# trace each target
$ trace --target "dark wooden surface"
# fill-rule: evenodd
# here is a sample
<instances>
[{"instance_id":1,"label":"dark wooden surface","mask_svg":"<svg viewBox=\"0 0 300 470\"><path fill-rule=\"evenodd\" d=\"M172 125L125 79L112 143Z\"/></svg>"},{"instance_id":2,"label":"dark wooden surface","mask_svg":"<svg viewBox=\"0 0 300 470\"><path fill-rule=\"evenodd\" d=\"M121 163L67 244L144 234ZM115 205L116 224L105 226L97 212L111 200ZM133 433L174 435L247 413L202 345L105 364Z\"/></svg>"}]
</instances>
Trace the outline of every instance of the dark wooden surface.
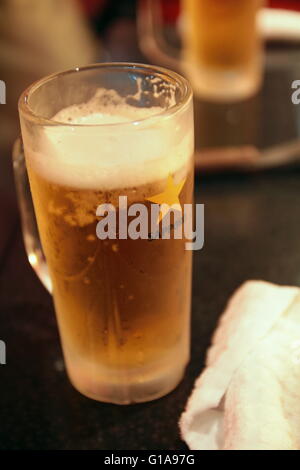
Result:
<instances>
[{"instance_id":1,"label":"dark wooden surface","mask_svg":"<svg viewBox=\"0 0 300 470\"><path fill-rule=\"evenodd\" d=\"M7 150L2 156L0 176L1 199L0 252L0 338L7 344L7 364L0 367L0 449L153 449L185 449L185 445L180 439L177 423L196 378L203 367L205 353L213 330L229 295L246 279L262 279L285 284L300 284L300 171L296 168L257 174L226 174L208 177L197 174L196 179L196 202L205 203L205 249L195 253L194 262L192 328L192 358L183 381L177 389L167 396L151 403L124 407L97 403L82 396L72 388L66 376L51 299L28 264L24 250L16 205ZM280 82L281 93L273 92L268 104L276 103L279 114L289 98L290 75L284 83ZM290 138L291 130L295 128L295 115L279 116L284 125L278 127L282 138ZM264 113L275 129L277 124L275 112ZM268 145L275 135L260 134L264 145ZM252 119L250 111L248 119Z\"/></svg>"}]
</instances>

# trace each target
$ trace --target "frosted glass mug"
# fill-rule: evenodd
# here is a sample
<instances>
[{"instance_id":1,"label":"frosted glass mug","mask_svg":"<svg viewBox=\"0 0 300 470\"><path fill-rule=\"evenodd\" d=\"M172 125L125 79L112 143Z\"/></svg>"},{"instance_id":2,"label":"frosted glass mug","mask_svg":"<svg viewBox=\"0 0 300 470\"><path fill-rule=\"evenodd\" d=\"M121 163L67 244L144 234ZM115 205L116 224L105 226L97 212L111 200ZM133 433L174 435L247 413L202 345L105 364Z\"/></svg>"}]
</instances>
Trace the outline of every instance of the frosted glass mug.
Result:
<instances>
[{"instance_id":1,"label":"frosted glass mug","mask_svg":"<svg viewBox=\"0 0 300 470\"><path fill-rule=\"evenodd\" d=\"M180 382L189 359L191 278L192 251L184 250L185 239L125 239L119 236L119 225L114 239L100 239L97 235L98 218L97 207L102 204L111 204L120 215L120 195L128 201L128 211L133 204L140 203L151 209L151 196L163 193L170 178L178 186L183 180L179 203L193 203L193 112L191 88L186 80L177 74L165 69L138 64L115 63L94 65L49 76L29 87L21 96L19 106L24 154L21 141L16 142L14 149L14 167L21 211L25 244L29 261L44 284L53 296L65 362L70 380L81 393L96 400L120 404L149 401L170 392ZM30 193L28 188L27 173L30 181Z\"/></svg>"},{"instance_id":2,"label":"frosted glass mug","mask_svg":"<svg viewBox=\"0 0 300 470\"><path fill-rule=\"evenodd\" d=\"M265 4L264 0L182 0L174 3L161 0L139 0L137 22L139 43L144 54L152 60L182 72L189 80L196 95L203 99L216 102L228 102L242 100L248 98L259 90L263 76L263 44L260 25L260 9Z\"/></svg>"},{"instance_id":3,"label":"frosted glass mug","mask_svg":"<svg viewBox=\"0 0 300 470\"><path fill-rule=\"evenodd\" d=\"M258 22L258 13L263 1L257 0L182 0L183 18L183 51L182 58L185 71L193 86L195 92L202 96L226 101L245 98L255 93L258 89L262 80L262 66L263 62L262 41L259 33Z\"/></svg>"}]
</instances>

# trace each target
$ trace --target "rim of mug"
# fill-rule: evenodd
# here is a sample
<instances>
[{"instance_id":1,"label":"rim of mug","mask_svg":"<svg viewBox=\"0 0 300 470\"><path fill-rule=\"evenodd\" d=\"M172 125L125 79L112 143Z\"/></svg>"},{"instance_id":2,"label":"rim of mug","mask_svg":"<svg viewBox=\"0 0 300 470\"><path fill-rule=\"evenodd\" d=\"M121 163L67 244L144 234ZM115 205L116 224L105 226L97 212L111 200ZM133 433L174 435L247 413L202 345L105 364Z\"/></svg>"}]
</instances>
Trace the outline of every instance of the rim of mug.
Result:
<instances>
[{"instance_id":1,"label":"rim of mug","mask_svg":"<svg viewBox=\"0 0 300 470\"><path fill-rule=\"evenodd\" d=\"M24 90L19 99L18 106L20 114L28 120L34 121L37 125L79 127L97 127L102 128L120 126L129 126L143 124L160 117L166 118L173 117L187 107L192 99L193 93L191 86L186 78L175 72L164 67L140 63L128 62L106 62L104 63L95 63L80 67L76 67L48 75L34 82ZM170 107L146 117L134 120L119 122L94 124L78 123L74 123L57 121L51 118L47 118L34 112L29 103L30 98L35 91L58 77L71 74L94 69L101 69L110 69L137 70L146 71L150 73L160 75L176 83L182 91L181 99Z\"/></svg>"}]
</instances>

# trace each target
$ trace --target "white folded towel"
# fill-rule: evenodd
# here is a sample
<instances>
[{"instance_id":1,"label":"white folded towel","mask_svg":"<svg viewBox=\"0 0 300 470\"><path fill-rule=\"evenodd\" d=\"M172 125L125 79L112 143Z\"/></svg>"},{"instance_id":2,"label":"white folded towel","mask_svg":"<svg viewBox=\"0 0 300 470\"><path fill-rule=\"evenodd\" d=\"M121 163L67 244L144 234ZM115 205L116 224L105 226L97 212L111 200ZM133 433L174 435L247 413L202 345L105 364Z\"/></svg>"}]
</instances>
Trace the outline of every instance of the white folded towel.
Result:
<instances>
[{"instance_id":1,"label":"white folded towel","mask_svg":"<svg viewBox=\"0 0 300 470\"><path fill-rule=\"evenodd\" d=\"M300 289L296 287L284 287L260 281L248 281L240 287L230 300L217 329L207 356L206 367L195 383L195 387L180 420L181 436L192 450L287 450L300 449Z\"/></svg>"}]
</instances>

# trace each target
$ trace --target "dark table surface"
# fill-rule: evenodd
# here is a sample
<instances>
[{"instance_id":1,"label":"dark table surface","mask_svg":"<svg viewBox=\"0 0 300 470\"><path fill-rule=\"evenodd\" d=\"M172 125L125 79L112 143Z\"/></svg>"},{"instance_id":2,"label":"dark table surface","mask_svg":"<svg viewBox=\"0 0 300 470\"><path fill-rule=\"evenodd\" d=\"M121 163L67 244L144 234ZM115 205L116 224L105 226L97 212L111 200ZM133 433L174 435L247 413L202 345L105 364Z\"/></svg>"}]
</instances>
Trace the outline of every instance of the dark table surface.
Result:
<instances>
[{"instance_id":1,"label":"dark table surface","mask_svg":"<svg viewBox=\"0 0 300 470\"><path fill-rule=\"evenodd\" d=\"M51 298L40 283L28 263L25 254L9 165L2 163L4 169L0 174L1 201L0 274L0 338L7 343L7 365L0 365L0 449L100 449L113 450L152 449L185 449L178 432L178 420L193 386L194 381L202 369L211 334L228 298L241 283L248 279L262 279L278 283L300 285L300 169L288 168L261 173L244 174L196 175L196 202L205 203L205 248L194 254L192 329L192 355L185 377L177 389L167 396L151 403L123 407L98 403L82 396L72 388L65 372ZM268 99L270 107L274 101L277 112L265 113L269 122L276 127L278 117L283 125L277 125L283 139L289 139L297 127L294 116L277 114L285 107L290 91L290 74L285 81L279 80L280 87ZM265 135L265 146L278 136L275 131Z\"/></svg>"}]
</instances>

